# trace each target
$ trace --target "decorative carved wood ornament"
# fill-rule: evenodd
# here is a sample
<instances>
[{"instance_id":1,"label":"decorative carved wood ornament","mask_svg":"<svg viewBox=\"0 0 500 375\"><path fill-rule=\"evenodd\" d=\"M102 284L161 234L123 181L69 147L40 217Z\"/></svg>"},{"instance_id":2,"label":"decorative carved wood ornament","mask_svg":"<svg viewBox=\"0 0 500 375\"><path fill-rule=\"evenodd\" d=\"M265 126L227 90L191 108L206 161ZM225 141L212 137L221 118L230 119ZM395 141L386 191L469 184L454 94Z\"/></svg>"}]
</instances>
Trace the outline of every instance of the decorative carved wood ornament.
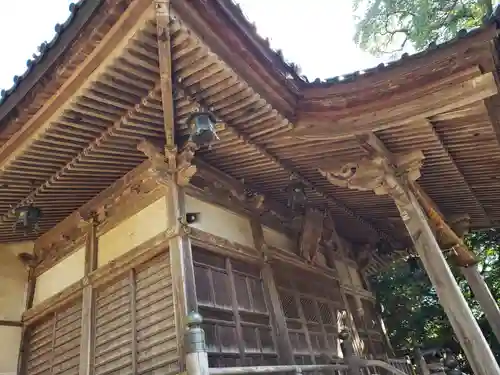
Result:
<instances>
[{"instance_id":1,"label":"decorative carved wood ornament","mask_svg":"<svg viewBox=\"0 0 500 375\"><path fill-rule=\"evenodd\" d=\"M372 190L377 195L386 195L392 193L397 184L394 184L393 177L405 175L406 181L416 181L420 176L420 170L424 156L420 150L403 155L395 156L395 165L390 165L386 158L378 156L371 158L363 158L357 162L348 162L339 167L333 167L330 169L319 169L320 173L328 179L328 181L334 185L360 191L367 191Z\"/></svg>"},{"instance_id":2,"label":"decorative carved wood ornament","mask_svg":"<svg viewBox=\"0 0 500 375\"><path fill-rule=\"evenodd\" d=\"M303 222L303 226L299 242L300 255L310 262L314 262L319 248L319 244L323 230L324 214L317 210L311 208L306 210Z\"/></svg>"},{"instance_id":3,"label":"decorative carved wood ornament","mask_svg":"<svg viewBox=\"0 0 500 375\"><path fill-rule=\"evenodd\" d=\"M197 147L194 143L188 141L179 153L177 149L169 150L165 149L165 154L161 153L161 148L147 141L143 141L138 144L137 149L145 154L151 162L150 172L154 175L158 183L166 186L172 178L175 178L178 185L183 186L188 185L191 179L197 170L196 166L192 163Z\"/></svg>"}]
</instances>

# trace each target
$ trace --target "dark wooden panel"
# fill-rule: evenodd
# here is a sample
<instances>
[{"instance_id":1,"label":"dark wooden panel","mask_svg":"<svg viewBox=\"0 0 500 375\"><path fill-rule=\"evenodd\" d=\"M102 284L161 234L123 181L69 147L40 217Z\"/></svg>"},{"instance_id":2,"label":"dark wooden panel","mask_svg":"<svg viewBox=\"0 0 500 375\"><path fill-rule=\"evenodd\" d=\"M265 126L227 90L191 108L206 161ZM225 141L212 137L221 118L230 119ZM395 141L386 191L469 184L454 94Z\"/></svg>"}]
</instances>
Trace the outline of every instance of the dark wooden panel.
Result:
<instances>
[{"instance_id":1,"label":"dark wooden panel","mask_svg":"<svg viewBox=\"0 0 500 375\"><path fill-rule=\"evenodd\" d=\"M172 289L172 279L168 254L163 254L137 269L136 277L136 326L137 348L137 374L164 374L177 373L179 369L177 348Z\"/></svg>"},{"instance_id":2,"label":"dark wooden panel","mask_svg":"<svg viewBox=\"0 0 500 375\"><path fill-rule=\"evenodd\" d=\"M260 267L246 262L231 259L216 255L202 249L197 248L192 252L195 264L196 288L200 312L204 318L203 327L205 331L210 363L211 367L271 365L279 363L274 336L270 320L269 310L265 299Z\"/></svg>"},{"instance_id":3,"label":"dark wooden panel","mask_svg":"<svg viewBox=\"0 0 500 375\"><path fill-rule=\"evenodd\" d=\"M170 269L169 254L163 253L136 268L128 271L111 283L96 290L95 312L96 311L94 352L93 357L93 375L116 374L173 374L179 372L172 291L172 281Z\"/></svg>"},{"instance_id":4,"label":"dark wooden panel","mask_svg":"<svg viewBox=\"0 0 500 375\"><path fill-rule=\"evenodd\" d=\"M282 307L284 312L296 364L321 364L326 362L324 354L337 355L338 351L338 318L344 309L341 301L340 286L337 281L324 276L319 272L306 271L293 266L278 262L273 264L273 269Z\"/></svg>"},{"instance_id":5,"label":"dark wooden panel","mask_svg":"<svg viewBox=\"0 0 500 375\"><path fill-rule=\"evenodd\" d=\"M24 359L26 364L26 375L32 375L49 374L53 375L60 374L77 375L80 357L81 317L81 299L73 301L61 309L43 318L39 321L28 327L27 352Z\"/></svg>"},{"instance_id":6,"label":"dark wooden panel","mask_svg":"<svg viewBox=\"0 0 500 375\"><path fill-rule=\"evenodd\" d=\"M98 375L111 373L132 374L132 326L130 302L131 296L131 289L130 280L127 273L125 274L111 284L96 290L95 313L95 337L93 359L94 374Z\"/></svg>"}]
</instances>

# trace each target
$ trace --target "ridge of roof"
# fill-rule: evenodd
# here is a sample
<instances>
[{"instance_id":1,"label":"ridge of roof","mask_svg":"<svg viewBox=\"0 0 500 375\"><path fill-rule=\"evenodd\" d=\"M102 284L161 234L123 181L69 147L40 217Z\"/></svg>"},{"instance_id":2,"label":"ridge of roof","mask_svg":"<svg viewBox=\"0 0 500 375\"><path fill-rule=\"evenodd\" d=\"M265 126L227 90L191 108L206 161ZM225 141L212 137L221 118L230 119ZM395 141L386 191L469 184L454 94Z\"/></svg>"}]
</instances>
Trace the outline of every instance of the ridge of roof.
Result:
<instances>
[{"instance_id":1,"label":"ridge of roof","mask_svg":"<svg viewBox=\"0 0 500 375\"><path fill-rule=\"evenodd\" d=\"M385 63L381 63L377 66L345 74L323 79L317 78L313 81L308 83L308 87L321 87L330 86L333 84L340 84L349 83L355 81L358 77L371 75L382 71L386 71L398 66L400 66L410 60L416 60L437 50L446 48L456 43L461 40L471 37L480 33L489 27L494 26L498 29L500 26L500 4L498 4L492 14L484 18L481 26L469 30L463 29L459 30L454 38L441 43L431 42L427 48L419 52L411 54L407 53L403 53L399 59Z\"/></svg>"}]
</instances>

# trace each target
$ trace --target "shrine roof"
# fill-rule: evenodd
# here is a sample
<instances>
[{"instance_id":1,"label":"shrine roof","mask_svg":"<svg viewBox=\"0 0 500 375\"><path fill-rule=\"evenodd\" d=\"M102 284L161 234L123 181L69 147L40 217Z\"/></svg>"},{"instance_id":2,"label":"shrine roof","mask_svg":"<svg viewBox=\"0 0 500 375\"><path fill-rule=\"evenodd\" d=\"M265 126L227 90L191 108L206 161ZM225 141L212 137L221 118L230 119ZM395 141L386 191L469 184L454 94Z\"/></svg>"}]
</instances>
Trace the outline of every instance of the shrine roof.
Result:
<instances>
[{"instance_id":1,"label":"shrine roof","mask_svg":"<svg viewBox=\"0 0 500 375\"><path fill-rule=\"evenodd\" d=\"M363 156L362 150L349 133L356 129L374 131L393 152L406 152L418 147L426 156L421 185L446 213L470 212L475 229L500 225L500 201L495 198L499 186L496 161L500 160L498 107L496 77L498 53L494 42L497 34L497 12L483 27L458 35L456 39L390 64L318 83L309 83L299 77L278 51L273 51L234 3L228 0L171 0L175 16L171 19L176 113L180 137L187 135L186 118L196 108L207 108L227 125L216 143L199 151L197 157L278 202L287 202L286 188L292 178L305 184L310 203L331 213L343 234L354 240L373 242L382 237L400 244L406 242L405 231L393 202L387 197L377 197L370 192L355 192L333 186L318 171L318 165L328 158L341 160ZM12 89L5 92L0 109L0 241L19 240L23 235L12 234L12 208L35 200L46 212L42 224L42 231L51 228L105 188L144 161L145 156L135 148L140 139L164 140L164 134L159 77L156 24L151 0L124 0L120 2L85 0L72 7L72 15L58 30L56 37L41 49L41 53ZM315 140L298 138L297 131L315 132L307 124L320 128ZM436 103L436 94L441 96L443 104Z\"/></svg>"}]
</instances>

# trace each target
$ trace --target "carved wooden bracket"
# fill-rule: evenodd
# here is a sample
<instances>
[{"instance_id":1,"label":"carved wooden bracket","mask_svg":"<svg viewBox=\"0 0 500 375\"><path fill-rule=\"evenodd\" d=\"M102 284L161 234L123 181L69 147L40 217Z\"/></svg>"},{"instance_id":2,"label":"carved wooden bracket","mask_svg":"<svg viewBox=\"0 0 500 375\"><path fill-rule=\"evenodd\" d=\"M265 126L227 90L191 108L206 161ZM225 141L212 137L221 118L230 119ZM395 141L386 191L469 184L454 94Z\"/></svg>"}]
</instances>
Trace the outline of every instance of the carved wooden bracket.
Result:
<instances>
[{"instance_id":1,"label":"carved wooden bracket","mask_svg":"<svg viewBox=\"0 0 500 375\"><path fill-rule=\"evenodd\" d=\"M188 141L179 153L177 149L166 150L163 154L160 148L147 141L143 141L137 145L137 149L145 154L151 162L151 166L150 170L157 180L158 184L167 185L174 178L177 184L181 186L187 186L191 179L198 169L192 163L197 147L193 142Z\"/></svg>"},{"instance_id":2,"label":"carved wooden bracket","mask_svg":"<svg viewBox=\"0 0 500 375\"><path fill-rule=\"evenodd\" d=\"M420 176L420 169L425 156L419 151L394 157L396 161L395 165L390 165L387 159L382 157L376 156L372 158L363 158L356 162L349 162L337 167L319 169L320 173L328 179L334 185L360 191L374 191L376 195L387 195L393 187L392 178L403 176L409 181L416 181Z\"/></svg>"},{"instance_id":3,"label":"carved wooden bracket","mask_svg":"<svg viewBox=\"0 0 500 375\"><path fill-rule=\"evenodd\" d=\"M308 261L310 262L314 262L319 248L319 243L323 232L324 214L318 210L312 209L307 209L305 213L303 226L299 242L300 255Z\"/></svg>"}]
</instances>

